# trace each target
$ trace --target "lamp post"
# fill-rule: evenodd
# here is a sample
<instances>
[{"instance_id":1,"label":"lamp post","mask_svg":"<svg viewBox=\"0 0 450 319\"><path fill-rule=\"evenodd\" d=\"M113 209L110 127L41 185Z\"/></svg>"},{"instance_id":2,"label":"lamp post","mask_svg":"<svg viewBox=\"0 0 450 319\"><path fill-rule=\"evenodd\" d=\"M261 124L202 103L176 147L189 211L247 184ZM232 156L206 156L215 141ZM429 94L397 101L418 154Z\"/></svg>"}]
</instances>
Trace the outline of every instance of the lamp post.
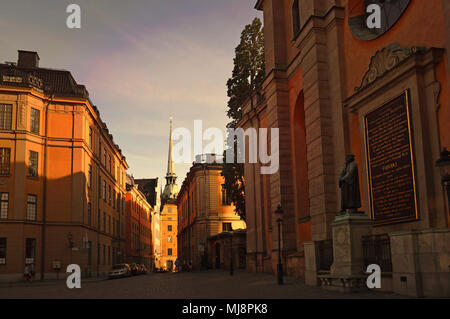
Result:
<instances>
[{"instance_id":1,"label":"lamp post","mask_svg":"<svg viewBox=\"0 0 450 319\"><path fill-rule=\"evenodd\" d=\"M440 157L436 162L436 167L437 165L440 169L440 170L442 185L447 196L448 206L449 211L450 209L450 152L445 148L444 148L440 155ZM447 223L449 222L447 219Z\"/></svg>"},{"instance_id":2,"label":"lamp post","mask_svg":"<svg viewBox=\"0 0 450 319\"><path fill-rule=\"evenodd\" d=\"M74 244L72 240L73 238L73 236L71 232L70 231L67 235L67 238L69 243L69 247L72 248L74 247Z\"/></svg>"},{"instance_id":3,"label":"lamp post","mask_svg":"<svg viewBox=\"0 0 450 319\"><path fill-rule=\"evenodd\" d=\"M233 245L232 247L233 241L233 233L231 228L230 235L230 276L232 276L234 275L233 262Z\"/></svg>"},{"instance_id":4,"label":"lamp post","mask_svg":"<svg viewBox=\"0 0 450 319\"><path fill-rule=\"evenodd\" d=\"M283 209L282 211L281 205L278 205L277 209L275 212L276 216L278 216L277 221L276 219L278 226L278 257L277 272L277 276L278 284L281 285L283 284L283 272L281 258L281 225L283 221L282 219L283 213Z\"/></svg>"}]
</instances>

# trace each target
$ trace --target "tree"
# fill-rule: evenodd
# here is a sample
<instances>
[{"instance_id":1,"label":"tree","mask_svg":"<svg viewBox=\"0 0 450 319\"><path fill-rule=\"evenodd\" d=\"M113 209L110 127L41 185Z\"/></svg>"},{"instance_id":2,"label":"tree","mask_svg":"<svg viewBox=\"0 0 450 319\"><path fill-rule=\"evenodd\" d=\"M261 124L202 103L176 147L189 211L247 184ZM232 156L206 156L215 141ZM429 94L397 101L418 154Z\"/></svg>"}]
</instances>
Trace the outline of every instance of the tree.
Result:
<instances>
[{"instance_id":1,"label":"tree","mask_svg":"<svg viewBox=\"0 0 450 319\"><path fill-rule=\"evenodd\" d=\"M262 24L259 18L255 18L251 24L245 26L241 34L241 39L239 44L235 50L234 67L231 78L227 80L228 96L229 98L227 115L232 120L227 126L233 128L242 117L242 107L247 98L255 91L259 88L265 76L264 34Z\"/></svg>"},{"instance_id":2,"label":"tree","mask_svg":"<svg viewBox=\"0 0 450 319\"><path fill-rule=\"evenodd\" d=\"M255 18L251 24L245 26L241 34L240 44L235 49L234 67L231 78L227 82L227 93L229 97L227 115L232 121L226 126L233 129L242 118L242 108L247 99L256 91L259 89L265 77L264 33L262 23L259 18ZM237 162L237 152L236 141L234 140L226 147L235 149L235 157L233 163L228 163L224 159L222 174L225 178L225 187L227 192L236 208L235 211L243 220L246 220L245 209L245 193L244 164Z\"/></svg>"}]
</instances>

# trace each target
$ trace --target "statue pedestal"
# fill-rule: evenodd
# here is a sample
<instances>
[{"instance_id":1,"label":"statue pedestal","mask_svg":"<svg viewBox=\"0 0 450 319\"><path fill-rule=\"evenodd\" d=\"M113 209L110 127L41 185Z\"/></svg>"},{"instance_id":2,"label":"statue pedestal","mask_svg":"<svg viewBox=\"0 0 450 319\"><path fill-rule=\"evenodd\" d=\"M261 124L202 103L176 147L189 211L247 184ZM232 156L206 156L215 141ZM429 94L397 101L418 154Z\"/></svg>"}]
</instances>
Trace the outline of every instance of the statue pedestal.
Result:
<instances>
[{"instance_id":1,"label":"statue pedestal","mask_svg":"<svg viewBox=\"0 0 450 319\"><path fill-rule=\"evenodd\" d=\"M333 250L333 263L329 274L319 276L322 285L325 289L344 291L354 291L367 290L366 281L367 276L365 273L367 265L364 264L362 241L362 236L371 234L372 221L365 213L345 213L336 217L332 224Z\"/></svg>"}]
</instances>

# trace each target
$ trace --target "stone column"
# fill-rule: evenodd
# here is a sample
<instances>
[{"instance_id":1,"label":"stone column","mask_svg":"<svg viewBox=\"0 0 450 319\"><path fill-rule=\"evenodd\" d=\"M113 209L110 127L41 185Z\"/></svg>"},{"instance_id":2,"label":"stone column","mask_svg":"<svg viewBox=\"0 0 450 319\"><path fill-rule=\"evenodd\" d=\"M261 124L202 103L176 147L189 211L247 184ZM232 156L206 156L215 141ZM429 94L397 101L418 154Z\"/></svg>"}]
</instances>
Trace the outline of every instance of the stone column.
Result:
<instances>
[{"instance_id":1,"label":"stone column","mask_svg":"<svg viewBox=\"0 0 450 319\"><path fill-rule=\"evenodd\" d=\"M317 286L318 284L317 276L318 272L318 268L317 263L318 259L317 252L317 242L312 241L304 243L305 263L305 281L306 285L313 286Z\"/></svg>"},{"instance_id":2,"label":"stone column","mask_svg":"<svg viewBox=\"0 0 450 319\"><path fill-rule=\"evenodd\" d=\"M372 220L367 215L362 213L357 214L347 213L343 215L337 216L332 224L333 244L333 252L334 260L331 269L331 276L349 277L362 276L365 272L365 266L363 256L362 237L371 233Z\"/></svg>"}]
</instances>

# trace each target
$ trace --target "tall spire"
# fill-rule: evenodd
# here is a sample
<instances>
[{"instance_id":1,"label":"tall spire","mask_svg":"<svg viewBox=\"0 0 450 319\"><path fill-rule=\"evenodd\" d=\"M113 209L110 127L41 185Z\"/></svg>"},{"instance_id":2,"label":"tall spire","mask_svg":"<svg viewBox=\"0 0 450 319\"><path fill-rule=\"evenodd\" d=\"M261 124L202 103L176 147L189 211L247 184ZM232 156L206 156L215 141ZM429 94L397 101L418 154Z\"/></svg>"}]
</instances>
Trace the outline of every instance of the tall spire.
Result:
<instances>
[{"instance_id":1,"label":"tall spire","mask_svg":"<svg viewBox=\"0 0 450 319\"><path fill-rule=\"evenodd\" d=\"M172 130L172 123L173 119L174 118L170 117L170 124L169 143L168 164L167 172L167 176L170 176L175 175L174 165L173 158L173 149Z\"/></svg>"},{"instance_id":2,"label":"tall spire","mask_svg":"<svg viewBox=\"0 0 450 319\"><path fill-rule=\"evenodd\" d=\"M168 161L167 165L166 184L164 190L162 194L162 200L163 204L170 200L176 199L179 190L178 186L176 182L177 177L175 172L173 158L173 152L172 129L172 123L173 119L170 116L170 123L169 144Z\"/></svg>"}]
</instances>

